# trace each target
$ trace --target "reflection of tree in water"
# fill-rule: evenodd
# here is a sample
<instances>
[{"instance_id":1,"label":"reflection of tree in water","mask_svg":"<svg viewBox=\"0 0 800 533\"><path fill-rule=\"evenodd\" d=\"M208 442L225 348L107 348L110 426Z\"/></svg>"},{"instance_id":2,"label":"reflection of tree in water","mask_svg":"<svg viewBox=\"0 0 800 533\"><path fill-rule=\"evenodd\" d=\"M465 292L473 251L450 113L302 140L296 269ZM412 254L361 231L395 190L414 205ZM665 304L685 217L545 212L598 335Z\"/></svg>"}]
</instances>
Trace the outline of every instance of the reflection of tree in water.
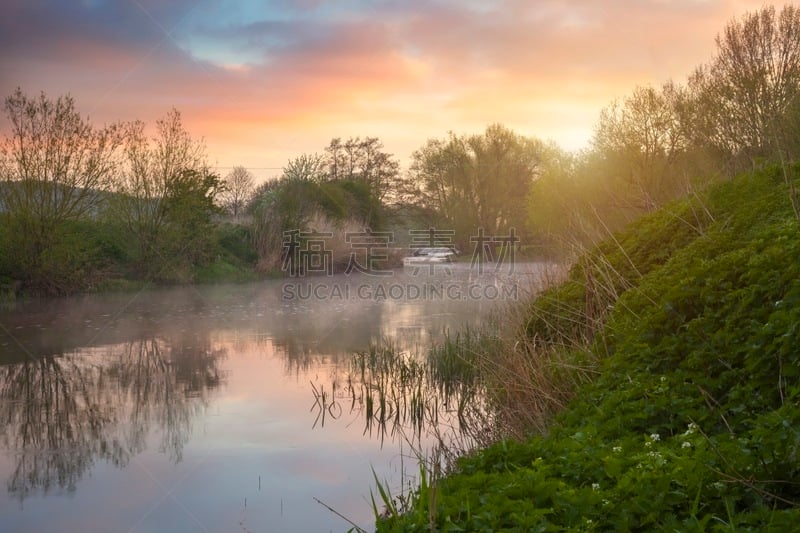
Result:
<instances>
[{"instance_id":1,"label":"reflection of tree in water","mask_svg":"<svg viewBox=\"0 0 800 533\"><path fill-rule=\"evenodd\" d=\"M361 349L373 339L380 339L384 335L387 317L382 307L370 305L357 301L318 300L305 307L300 306L302 313L285 313L280 316L279 326L270 331L270 341L275 350L282 356L285 362L287 374L296 376L323 365L331 364L347 366L354 351ZM322 278L315 281L305 281L301 283L321 283L334 284L327 278ZM338 281L343 284L349 282L345 278Z\"/></svg>"},{"instance_id":2,"label":"reflection of tree in water","mask_svg":"<svg viewBox=\"0 0 800 533\"><path fill-rule=\"evenodd\" d=\"M38 488L47 491L54 485L73 491L77 480L97 456L114 464L121 464L128 460L126 454L115 437L106 433L106 428L117 416L112 405L102 400L100 388L85 386L100 379L102 372L95 366L82 364L74 356L60 358L46 357L17 364L0 367L0 434L5 448L9 449L16 459L16 467L8 483L8 490L22 499L32 490Z\"/></svg>"},{"instance_id":3,"label":"reflection of tree in water","mask_svg":"<svg viewBox=\"0 0 800 533\"><path fill-rule=\"evenodd\" d=\"M276 352L282 356L285 364L285 373L293 377L330 364L337 365L347 365L352 354L352 351L339 350L323 345L311 339L285 338L278 338L271 341Z\"/></svg>"},{"instance_id":4,"label":"reflection of tree in water","mask_svg":"<svg viewBox=\"0 0 800 533\"><path fill-rule=\"evenodd\" d=\"M70 491L75 490L78 481L99 459L117 466L125 466L132 457L146 448L148 433L155 428L160 434L160 448L175 461L181 461L183 448L190 435L192 418L208 404L208 393L223 381L217 364L224 350L213 350L208 340L178 339L174 342L151 338L82 353L29 359L20 363L0 366L0 441L17 463L7 484L9 492L21 500L37 490L46 492L56 487Z\"/></svg>"}]
</instances>

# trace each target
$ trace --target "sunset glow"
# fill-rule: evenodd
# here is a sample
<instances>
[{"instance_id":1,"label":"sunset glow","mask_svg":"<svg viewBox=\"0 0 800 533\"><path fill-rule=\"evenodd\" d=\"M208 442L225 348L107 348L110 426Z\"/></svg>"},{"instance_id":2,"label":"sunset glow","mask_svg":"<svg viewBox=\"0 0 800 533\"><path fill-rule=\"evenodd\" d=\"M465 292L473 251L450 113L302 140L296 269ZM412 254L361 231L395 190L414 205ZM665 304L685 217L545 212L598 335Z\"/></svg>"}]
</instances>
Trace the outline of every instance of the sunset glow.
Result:
<instances>
[{"instance_id":1,"label":"sunset glow","mask_svg":"<svg viewBox=\"0 0 800 533\"><path fill-rule=\"evenodd\" d=\"M0 7L0 92L7 96L17 85L30 95L43 90L52 97L71 92L80 110L97 122L138 119L151 123L174 106L182 112L190 133L206 140L211 163L224 170L236 164L251 168L259 180L277 175L288 159L305 152L320 152L332 137L377 136L405 165L412 151L433 136L482 131L488 123L500 122L522 134L553 140L569 150L587 146L600 108L639 85L684 80L694 67L710 59L716 35L730 19L762 6L763 1L652 1L616 0L609 2L406 0L329 2L313 0L260 2L128 0L124 1L36 2L13 0ZM4 116L0 129L9 130Z\"/></svg>"}]
</instances>

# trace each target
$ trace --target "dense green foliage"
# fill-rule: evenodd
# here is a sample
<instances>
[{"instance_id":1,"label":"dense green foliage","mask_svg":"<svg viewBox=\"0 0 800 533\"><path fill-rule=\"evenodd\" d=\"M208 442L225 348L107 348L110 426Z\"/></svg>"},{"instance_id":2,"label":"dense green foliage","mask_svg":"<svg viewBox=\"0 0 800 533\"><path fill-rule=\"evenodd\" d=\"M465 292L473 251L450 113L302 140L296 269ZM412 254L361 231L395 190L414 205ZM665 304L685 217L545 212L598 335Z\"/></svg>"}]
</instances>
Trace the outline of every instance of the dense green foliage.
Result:
<instances>
[{"instance_id":1,"label":"dense green foliage","mask_svg":"<svg viewBox=\"0 0 800 533\"><path fill-rule=\"evenodd\" d=\"M426 480L410 513L378 520L379 530L418 531L434 527L443 531L490 530L544 531L571 528L586 530L693 530L714 529L789 530L800 521L800 464L796 458L800 444L800 258L800 232L780 169L771 169L725 182L702 197L671 206L640 221L587 256L573 270L570 281L541 297L534 305L542 316L589 305L586 294L600 266L619 272L618 299L609 302L607 316L593 332L592 349L601 355L598 379L580 389L572 402L553 422L548 433L522 442L504 441L460 461L454 473L436 482ZM570 320L529 322L526 334L550 340L570 338Z\"/></svg>"},{"instance_id":2,"label":"dense green foliage","mask_svg":"<svg viewBox=\"0 0 800 533\"><path fill-rule=\"evenodd\" d=\"M244 167L237 167L224 180L209 170L204 147L185 130L180 113L174 109L156 123L155 137L148 137L140 120L99 128L79 114L70 95L51 100L44 93L31 98L18 89L5 100L5 112L14 130L0 141L0 293L6 299L22 294L59 295L82 291L137 286L150 282L173 283L253 279L257 268L272 272L281 267L285 231L338 235L338 257L350 257L343 234L383 227L385 206L382 199L398 176L398 163L377 138L334 140L326 151L329 157L303 156L288 164L283 176L253 191L252 178ZM248 203L250 213L242 213Z\"/></svg>"},{"instance_id":3,"label":"dense green foliage","mask_svg":"<svg viewBox=\"0 0 800 533\"><path fill-rule=\"evenodd\" d=\"M148 138L141 121L98 128L79 114L71 97L63 96L51 101L45 94L30 98L19 89L5 100L5 111L13 130L0 141L0 288L5 298L13 298L17 293L54 295L155 282L188 282L240 276L239 269L252 270L253 254L228 253L221 238L225 229L218 224L223 213L217 197L227 185L206 167L203 145L193 140L183 126L179 112L173 110L156 123L156 137Z\"/></svg>"},{"instance_id":4,"label":"dense green foliage","mask_svg":"<svg viewBox=\"0 0 800 533\"><path fill-rule=\"evenodd\" d=\"M11 292L8 296L13 298L13 292L54 295L82 291L134 288L151 281L166 283L207 282L250 280L255 278L253 269L256 259L250 230L244 226L225 223L214 224L193 216L173 228L173 236L186 231L182 236L163 241L162 249L152 249L154 257L146 270L142 268L138 254L139 248L122 227L111 219L84 219L60 225L53 245L40 255L35 286L20 280L31 280L30 271L25 270L26 264L20 254L15 254L21 234L13 231L14 223L0 214L0 286L5 285ZM191 211L195 216L199 211Z\"/></svg>"},{"instance_id":5,"label":"dense green foliage","mask_svg":"<svg viewBox=\"0 0 800 533\"><path fill-rule=\"evenodd\" d=\"M454 241L463 249L468 249L472 237L483 231L487 235L507 235L513 227L519 234L525 230L526 194L534 180L539 176L546 148L540 141L519 135L499 124L487 126L486 131L481 135L458 136L451 132L447 139L431 139L412 155L412 162L405 187L398 192L408 204L434 211L440 216L441 229L454 231Z\"/></svg>"}]
</instances>

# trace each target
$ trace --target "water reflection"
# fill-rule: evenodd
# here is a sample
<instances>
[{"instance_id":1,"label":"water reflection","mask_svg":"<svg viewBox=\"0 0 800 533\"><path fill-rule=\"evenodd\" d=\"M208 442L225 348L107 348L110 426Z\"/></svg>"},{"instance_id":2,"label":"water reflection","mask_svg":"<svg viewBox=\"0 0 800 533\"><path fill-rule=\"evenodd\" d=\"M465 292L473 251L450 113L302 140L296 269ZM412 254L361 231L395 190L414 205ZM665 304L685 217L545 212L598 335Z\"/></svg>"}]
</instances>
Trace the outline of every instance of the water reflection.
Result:
<instances>
[{"instance_id":1,"label":"water reflection","mask_svg":"<svg viewBox=\"0 0 800 533\"><path fill-rule=\"evenodd\" d=\"M17 304L13 310L0 310L0 476L7 481L7 494L0 494L1 528L17 531L51 531L55 519L60 530L196 530L198 522L211 531L238 529L241 523L250 530L340 530L348 526L313 501L318 498L367 528L373 519L367 497L374 481L371 465L381 478L403 478L401 446L436 443L442 427L462 428L460 418L482 405L468 387L443 388L430 369L412 357L448 329L479 322L497 302L479 300L359 299L288 300L282 297L284 280L241 285L164 289L131 294L107 294ZM358 364L353 354L387 342L403 356L386 352ZM323 282L358 285L383 283L374 278L333 276ZM472 274L455 266L449 283L472 282ZM401 273L390 281L404 285L415 282Z\"/></svg>"},{"instance_id":2,"label":"water reflection","mask_svg":"<svg viewBox=\"0 0 800 533\"><path fill-rule=\"evenodd\" d=\"M487 407L482 387L475 377L453 370L442 372L442 366L449 363L445 349L421 354L399 350L394 343L384 342L351 356L350 364L338 369L332 376L311 383L314 402L311 410L315 414L314 427L322 427L343 417L362 421L364 434L378 440L382 447L386 441L395 442L399 440L410 445L415 452L427 456L433 454L448 455L454 446L462 450L470 449L485 437L491 422L491 412ZM461 365L464 370L472 367Z\"/></svg>"},{"instance_id":3,"label":"water reflection","mask_svg":"<svg viewBox=\"0 0 800 533\"><path fill-rule=\"evenodd\" d=\"M212 347L208 338L193 337L170 340L152 337L77 353L28 357L19 363L0 366L0 442L15 464L7 484L9 493L20 501L37 491L46 493L52 490L75 491L78 481L99 459L120 467L126 466L133 456L143 451L151 432L159 435L158 448L176 462L180 461L191 430L192 419L208 405L209 392L224 382L218 364L226 349Z\"/></svg>"}]
</instances>

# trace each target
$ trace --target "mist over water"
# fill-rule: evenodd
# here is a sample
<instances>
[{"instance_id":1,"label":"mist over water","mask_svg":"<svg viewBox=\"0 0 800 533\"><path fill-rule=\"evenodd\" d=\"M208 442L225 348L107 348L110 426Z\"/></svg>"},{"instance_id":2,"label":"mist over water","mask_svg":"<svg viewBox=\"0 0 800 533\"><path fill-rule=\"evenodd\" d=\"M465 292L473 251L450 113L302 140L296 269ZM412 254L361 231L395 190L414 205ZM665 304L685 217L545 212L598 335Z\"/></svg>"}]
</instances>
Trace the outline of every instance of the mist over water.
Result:
<instances>
[{"instance_id":1,"label":"mist over water","mask_svg":"<svg viewBox=\"0 0 800 533\"><path fill-rule=\"evenodd\" d=\"M364 418L364 400L351 383L353 354L385 341L408 354L419 353L449 330L481 324L492 310L514 298L524 298L543 264L516 264L513 272L471 269L457 263L434 271L399 271L388 277L357 275L277 280L247 284L172 288L133 293L92 295L18 304L0 312L0 475L6 486L0 497L1 526L11 531L121 531L346 530L350 525L314 500L318 499L368 530L374 522L368 493L375 483L371 469L397 489L417 467L409 451L409 441L424 447L431 438L426 428L379 428Z\"/></svg>"}]
</instances>

